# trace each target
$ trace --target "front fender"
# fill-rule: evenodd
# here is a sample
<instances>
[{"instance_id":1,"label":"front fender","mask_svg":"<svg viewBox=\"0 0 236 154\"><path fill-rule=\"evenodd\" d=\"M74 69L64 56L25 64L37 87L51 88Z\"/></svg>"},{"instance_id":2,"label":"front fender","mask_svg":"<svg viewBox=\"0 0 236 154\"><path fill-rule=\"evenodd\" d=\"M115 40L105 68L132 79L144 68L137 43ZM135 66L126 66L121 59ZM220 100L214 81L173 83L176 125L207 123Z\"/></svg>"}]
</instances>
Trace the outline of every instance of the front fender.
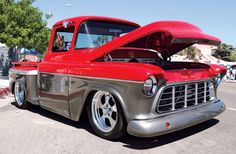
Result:
<instances>
[{"instance_id":1,"label":"front fender","mask_svg":"<svg viewBox=\"0 0 236 154\"><path fill-rule=\"evenodd\" d=\"M214 64L210 64L210 66L215 75L218 75L219 73L224 76L226 74L227 70L226 68L220 65Z\"/></svg>"},{"instance_id":2,"label":"front fender","mask_svg":"<svg viewBox=\"0 0 236 154\"><path fill-rule=\"evenodd\" d=\"M77 121L79 120L82 112L85 108L87 101L89 101L88 97L91 97L91 93L95 91L106 91L114 95L118 100L123 110L124 116L125 114L126 119L128 119L126 98L124 95L126 90L129 89L130 84L132 85L130 86L137 85L134 83L129 83L129 84L117 81L104 80L98 79L94 79L78 77L70 77L69 100L69 106L71 117L72 120Z\"/></svg>"}]
</instances>

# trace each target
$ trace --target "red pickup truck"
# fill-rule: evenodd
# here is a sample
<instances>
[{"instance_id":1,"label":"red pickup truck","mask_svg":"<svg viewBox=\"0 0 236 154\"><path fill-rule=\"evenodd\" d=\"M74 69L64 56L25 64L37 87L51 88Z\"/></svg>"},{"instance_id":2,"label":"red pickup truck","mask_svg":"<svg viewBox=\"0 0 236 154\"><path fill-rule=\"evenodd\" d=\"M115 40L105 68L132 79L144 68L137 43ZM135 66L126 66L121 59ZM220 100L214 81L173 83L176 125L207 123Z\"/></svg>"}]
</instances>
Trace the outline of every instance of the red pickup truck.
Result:
<instances>
[{"instance_id":1,"label":"red pickup truck","mask_svg":"<svg viewBox=\"0 0 236 154\"><path fill-rule=\"evenodd\" d=\"M143 27L133 22L114 18L91 16L83 16L63 20L56 23L53 27L48 49L42 61L37 63L23 62L14 63L14 67L9 71L10 83L10 88L16 99L16 106L22 109L28 108L30 104L38 105L46 109L66 117L75 121L79 121L82 111L87 112L88 118L95 133L104 138L109 139L114 139L125 135L127 131L131 135L142 137L149 137L156 136L179 130L211 119L224 111L225 107L223 102L216 97L216 89L226 72L224 68L220 66L189 62L171 62L171 56L184 49L196 43L212 45L218 45L222 42L217 38L204 33L201 29L189 23L177 21L165 21L155 22Z\"/></svg>"}]
</instances>

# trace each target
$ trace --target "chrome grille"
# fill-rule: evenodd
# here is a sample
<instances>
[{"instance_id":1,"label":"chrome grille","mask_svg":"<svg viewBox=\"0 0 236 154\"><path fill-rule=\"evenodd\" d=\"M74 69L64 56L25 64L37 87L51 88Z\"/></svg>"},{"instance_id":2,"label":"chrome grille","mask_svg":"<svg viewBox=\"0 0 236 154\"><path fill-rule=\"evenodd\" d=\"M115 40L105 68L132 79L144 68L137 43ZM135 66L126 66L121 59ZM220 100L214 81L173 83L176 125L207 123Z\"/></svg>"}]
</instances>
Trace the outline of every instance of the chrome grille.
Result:
<instances>
[{"instance_id":1,"label":"chrome grille","mask_svg":"<svg viewBox=\"0 0 236 154\"><path fill-rule=\"evenodd\" d=\"M209 102L212 98L212 91L213 91L214 94L214 90L213 90L211 91L213 84L209 81L204 81L206 82L190 83L183 84L177 85L167 86L162 92L160 96L159 100L157 104L157 112L161 113L165 112L169 112L181 109L190 107Z\"/></svg>"}]
</instances>

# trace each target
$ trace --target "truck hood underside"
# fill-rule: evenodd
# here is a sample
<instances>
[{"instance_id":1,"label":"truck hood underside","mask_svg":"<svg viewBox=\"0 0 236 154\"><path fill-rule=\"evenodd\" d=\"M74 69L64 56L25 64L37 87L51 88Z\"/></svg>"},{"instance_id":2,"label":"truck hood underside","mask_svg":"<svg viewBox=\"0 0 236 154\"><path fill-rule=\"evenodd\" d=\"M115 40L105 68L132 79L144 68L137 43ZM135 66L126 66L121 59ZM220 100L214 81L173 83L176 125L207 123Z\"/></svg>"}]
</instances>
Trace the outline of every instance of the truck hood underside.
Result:
<instances>
[{"instance_id":1,"label":"truck hood underside","mask_svg":"<svg viewBox=\"0 0 236 154\"><path fill-rule=\"evenodd\" d=\"M165 57L169 57L186 48L196 43L201 44L214 45L218 45L221 43L220 39L210 35L206 34L199 28L191 24L185 22L175 21L162 21L160 22L155 22L146 26L137 29L120 37L114 39L110 42L104 45L94 49L90 51L90 53L88 57L88 61L92 61L100 57L105 55L118 48L123 47L133 47L151 49L156 50L160 53Z\"/></svg>"}]
</instances>

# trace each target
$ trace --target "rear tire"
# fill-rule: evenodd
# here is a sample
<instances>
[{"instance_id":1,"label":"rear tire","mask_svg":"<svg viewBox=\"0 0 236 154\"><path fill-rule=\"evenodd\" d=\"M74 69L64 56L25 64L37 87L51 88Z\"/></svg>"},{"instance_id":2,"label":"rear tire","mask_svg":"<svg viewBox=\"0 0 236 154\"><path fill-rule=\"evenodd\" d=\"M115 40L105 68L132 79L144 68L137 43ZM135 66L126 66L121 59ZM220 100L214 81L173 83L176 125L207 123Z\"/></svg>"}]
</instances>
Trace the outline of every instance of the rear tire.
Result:
<instances>
[{"instance_id":1,"label":"rear tire","mask_svg":"<svg viewBox=\"0 0 236 154\"><path fill-rule=\"evenodd\" d=\"M89 103L87 106L87 112L89 120L93 130L94 130L97 135L101 137L109 140L113 140L120 137L124 136L126 134L126 130L127 124L121 107L118 100L111 94L109 92L103 91L97 91L90 99Z\"/></svg>"},{"instance_id":2,"label":"rear tire","mask_svg":"<svg viewBox=\"0 0 236 154\"><path fill-rule=\"evenodd\" d=\"M29 102L27 102L26 98L26 94L25 83L23 79L20 79L16 80L14 87L14 95L16 103L15 105L19 108L21 109L25 109L29 107Z\"/></svg>"}]
</instances>

